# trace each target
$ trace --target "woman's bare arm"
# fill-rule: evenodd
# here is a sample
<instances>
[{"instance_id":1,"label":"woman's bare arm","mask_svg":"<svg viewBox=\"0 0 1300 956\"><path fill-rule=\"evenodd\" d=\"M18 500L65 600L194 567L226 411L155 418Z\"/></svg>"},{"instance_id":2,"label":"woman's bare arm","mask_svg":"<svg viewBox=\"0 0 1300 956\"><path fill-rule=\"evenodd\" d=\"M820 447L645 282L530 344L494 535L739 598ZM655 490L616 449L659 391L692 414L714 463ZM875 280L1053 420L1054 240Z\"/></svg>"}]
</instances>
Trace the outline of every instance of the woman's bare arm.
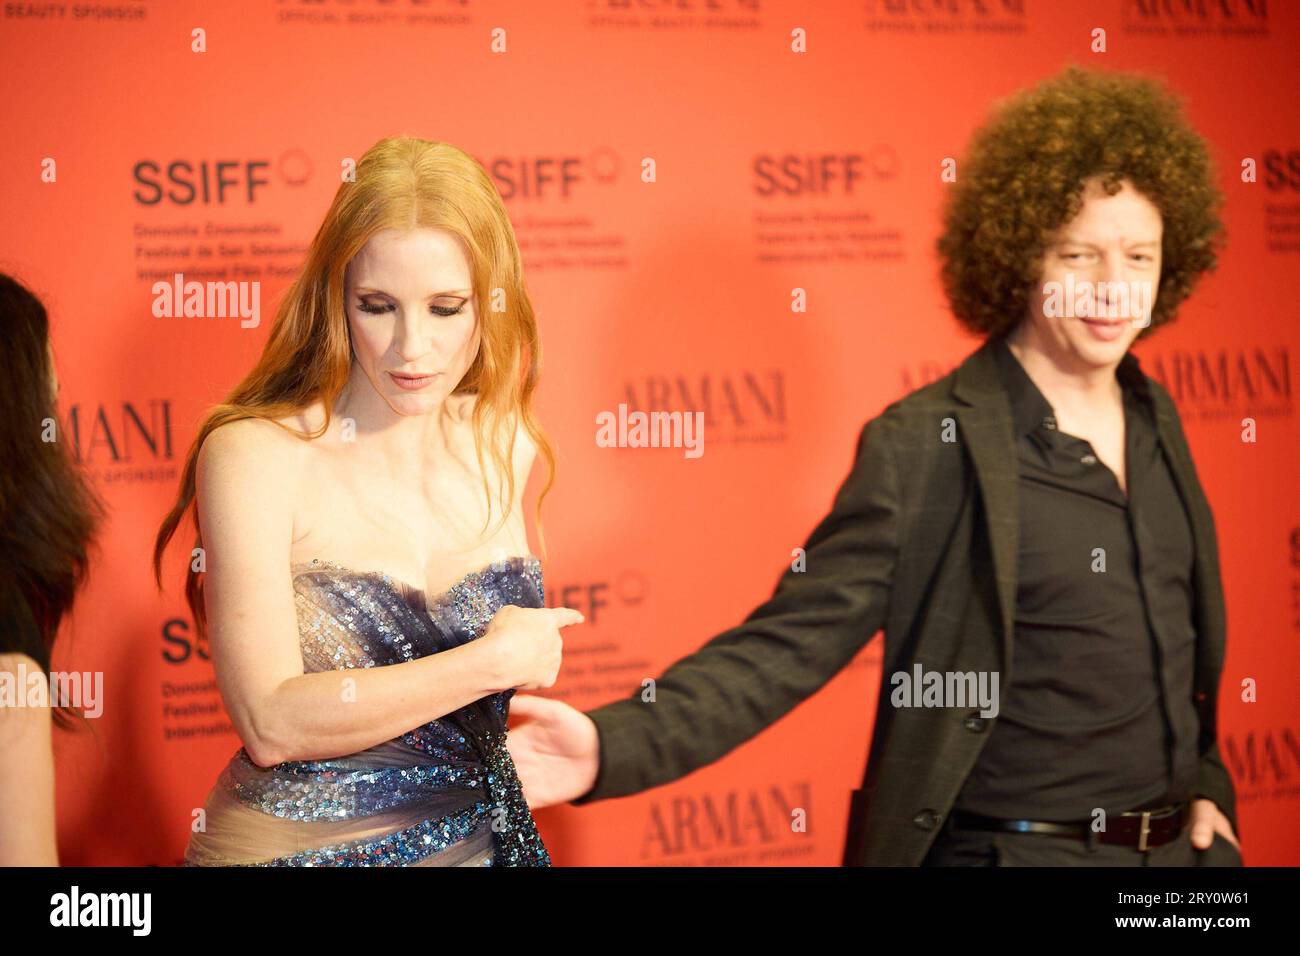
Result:
<instances>
[{"instance_id":1,"label":"woman's bare arm","mask_svg":"<svg viewBox=\"0 0 1300 956\"><path fill-rule=\"evenodd\" d=\"M52 709L47 706L0 706L0 866L58 866L55 818L55 779L52 746ZM26 686L17 679L23 664L27 676L42 673L38 662L24 654L0 654L0 671L10 675L17 694L26 700Z\"/></svg>"},{"instance_id":2,"label":"woman's bare arm","mask_svg":"<svg viewBox=\"0 0 1300 956\"><path fill-rule=\"evenodd\" d=\"M353 753L383 742L511 685L496 642L479 641L402 664L304 674L290 567L294 498L303 459L300 441L267 421L245 420L221 426L206 439L200 453L196 478L200 520L206 552L206 611L218 682L228 713L252 760L263 767L290 760L320 759Z\"/></svg>"}]
</instances>

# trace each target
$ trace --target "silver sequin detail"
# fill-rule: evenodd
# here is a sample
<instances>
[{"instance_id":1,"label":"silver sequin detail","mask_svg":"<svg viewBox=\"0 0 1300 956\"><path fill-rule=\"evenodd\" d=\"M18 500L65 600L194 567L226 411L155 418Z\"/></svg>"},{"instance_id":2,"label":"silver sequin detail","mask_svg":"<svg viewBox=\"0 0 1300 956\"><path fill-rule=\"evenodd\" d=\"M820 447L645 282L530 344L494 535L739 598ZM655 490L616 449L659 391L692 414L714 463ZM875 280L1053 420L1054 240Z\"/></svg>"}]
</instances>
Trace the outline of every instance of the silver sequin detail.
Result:
<instances>
[{"instance_id":1,"label":"silver sequin detail","mask_svg":"<svg viewBox=\"0 0 1300 956\"><path fill-rule=\"evenodd\" d=\"M255 864L278 866L340 866L407 865L449 848L486 827L491 830L493 851L488 865L545 866L552 864L526 803L505 740L510 690L481 699L386 743L383 765L367 765L368 751L338 759L290 762L267 768L255 766L242 748L224 769L217 783L246 805L267 814L304 823L358 819L420 801L444 799L460 805L452 812L376 838L323 846ZM482 635L495 614L504 606L544 607L544 589L540 564L534 556L511 557L472 572L433 598L377 572L355 571L326 560L295 566L293 576L304 670L314 672L391 665L460 646ZM410 758L409 766L391 766L393 750Z\"/></svg>"}]
</instances>

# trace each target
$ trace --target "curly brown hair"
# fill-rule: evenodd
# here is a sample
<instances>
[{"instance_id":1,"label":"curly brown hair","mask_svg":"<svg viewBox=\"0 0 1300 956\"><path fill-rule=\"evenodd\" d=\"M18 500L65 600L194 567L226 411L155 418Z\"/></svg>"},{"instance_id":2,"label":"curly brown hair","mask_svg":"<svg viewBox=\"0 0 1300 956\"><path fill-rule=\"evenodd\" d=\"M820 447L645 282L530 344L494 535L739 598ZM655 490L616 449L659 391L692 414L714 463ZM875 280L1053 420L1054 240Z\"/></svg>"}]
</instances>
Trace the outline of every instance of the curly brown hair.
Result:
<instances>
[{"instance_id":1,"label":"curly brown hair","mask_svg":"<svg viewBox=\"0 0 1300 956\"><path fill-rule=\"evenodd\" d=\"M937 242L944 288L956 317L967 328L986 337L1006 334L1025 317L1040 276L1042 257L1054 232L1078 215L1086 180L1099 176L1107 194L1113 195L1126 178L1159 209L1163 222L1161 276L1149 326L1141 331L1139 339L1172 319L1203 273L1215 268L1224 230L1218 214L1223 198L1214 181L1214 169L1205 140L1186 122L1179 100L1163 85L1143 75L1086 70L1072 64L1054 77L1009 99L975 134L944 211L944 230Z\"/></svg>"}]
</instances>

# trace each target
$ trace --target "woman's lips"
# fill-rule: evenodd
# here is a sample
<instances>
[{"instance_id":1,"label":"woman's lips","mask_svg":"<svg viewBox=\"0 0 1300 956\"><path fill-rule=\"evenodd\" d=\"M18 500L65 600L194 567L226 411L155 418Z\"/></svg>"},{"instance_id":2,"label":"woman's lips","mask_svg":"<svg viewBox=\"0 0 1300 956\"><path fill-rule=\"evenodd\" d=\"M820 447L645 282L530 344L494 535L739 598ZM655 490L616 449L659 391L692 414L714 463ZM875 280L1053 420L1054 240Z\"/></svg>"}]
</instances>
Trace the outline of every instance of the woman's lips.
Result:
<instances>
[{"instance_id":1,"label":"woman's lips","mask_svg":"<svg viewBox=\"0 0 1300 956\"><path fill-rule=\"evenodd\" d=\"M417 391L427 386L437 377L439 373L432 373L425 375L418 375L389 372L390 376L398 387L408 391Z\"/></svg>"}]
</instances>

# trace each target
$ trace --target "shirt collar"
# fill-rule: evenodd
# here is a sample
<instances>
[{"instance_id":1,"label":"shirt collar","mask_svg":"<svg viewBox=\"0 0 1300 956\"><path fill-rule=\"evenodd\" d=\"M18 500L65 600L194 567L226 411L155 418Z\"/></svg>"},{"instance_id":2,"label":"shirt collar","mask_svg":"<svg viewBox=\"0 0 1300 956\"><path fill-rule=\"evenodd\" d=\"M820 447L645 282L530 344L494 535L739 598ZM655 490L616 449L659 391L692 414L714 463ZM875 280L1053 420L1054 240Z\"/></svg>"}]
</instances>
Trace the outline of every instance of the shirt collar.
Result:
<instances>
[{"instance_id":1,"label":"shirt collar","mask_svg":"<svg viewBox=\"0 0 1300 956\"><path fill-rule=\"evenodd\" d=\"M1046 423L1052 431L1056 427L1053 409L1021 365L1003 337L997 342L994 352L1001 380L1010 400L1016 436L1027 435ZM1146 377L1136 356L1129 350L1117 366L1116 375L1126 400L1136 397L1148 406L1152 406L1152 398Z\"/></svg>"}]
</instances>

